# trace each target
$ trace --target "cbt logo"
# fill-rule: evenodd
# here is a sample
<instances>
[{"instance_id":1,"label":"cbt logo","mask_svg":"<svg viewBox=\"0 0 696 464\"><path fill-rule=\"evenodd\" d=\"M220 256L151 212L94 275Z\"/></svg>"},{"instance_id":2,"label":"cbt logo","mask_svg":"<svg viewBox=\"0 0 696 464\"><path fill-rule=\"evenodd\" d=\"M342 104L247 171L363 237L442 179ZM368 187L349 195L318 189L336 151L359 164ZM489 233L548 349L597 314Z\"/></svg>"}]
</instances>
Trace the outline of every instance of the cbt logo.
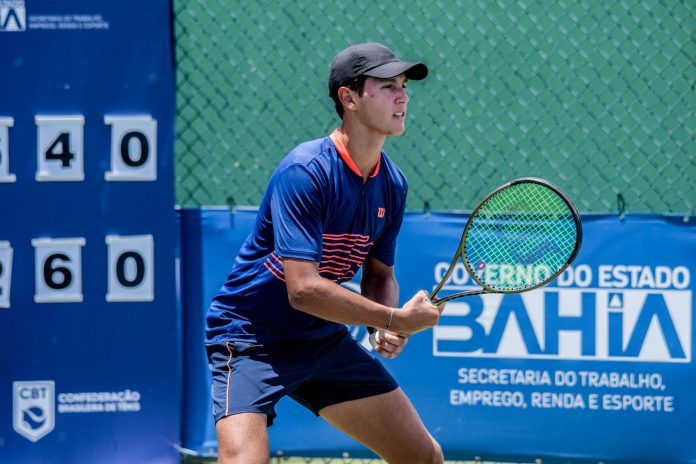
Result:
<instances>
[{"instance_id":1,"label":"cbt logo","mask_svg":"<svg viewBox=\"0 0 696 464\"><path fill-rule=\"evenodd\" d=\"M49 433L54 429L55 421L55 389L53 381L15 381L13 385L13 427L16 432L33 442L37 441Z\"/></svg>"},{"instance_id":2,"label":"cbt logo","mask_svg":"<svg viewBox=\"0 0 696 464\"><path fill-rule=\"evenodd\" d=\"M9 32L26 31L26 12L24 0L0 0L0 32Z\"/></svg>"}]
</instances>

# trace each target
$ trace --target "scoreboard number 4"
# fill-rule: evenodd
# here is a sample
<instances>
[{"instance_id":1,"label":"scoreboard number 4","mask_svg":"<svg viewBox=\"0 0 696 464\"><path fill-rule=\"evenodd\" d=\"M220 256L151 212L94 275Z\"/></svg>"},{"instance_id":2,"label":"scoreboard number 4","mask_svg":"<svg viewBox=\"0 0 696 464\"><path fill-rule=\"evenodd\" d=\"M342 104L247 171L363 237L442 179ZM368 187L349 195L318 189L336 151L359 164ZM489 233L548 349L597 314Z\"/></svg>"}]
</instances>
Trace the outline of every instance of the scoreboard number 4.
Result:
<instances>
[{"instance_id":1,"label":"scoreboard number 4","mask_svg":"<svg viewBox=\"0 0 696 464\"><path fill-rule=\"evenodd\" d=\"M37 126L37 166L36 181L84 181L84 163L83 134L84 118L81 114L74 116L35 116L35 122Z\"/></svg>"}]
</instances>

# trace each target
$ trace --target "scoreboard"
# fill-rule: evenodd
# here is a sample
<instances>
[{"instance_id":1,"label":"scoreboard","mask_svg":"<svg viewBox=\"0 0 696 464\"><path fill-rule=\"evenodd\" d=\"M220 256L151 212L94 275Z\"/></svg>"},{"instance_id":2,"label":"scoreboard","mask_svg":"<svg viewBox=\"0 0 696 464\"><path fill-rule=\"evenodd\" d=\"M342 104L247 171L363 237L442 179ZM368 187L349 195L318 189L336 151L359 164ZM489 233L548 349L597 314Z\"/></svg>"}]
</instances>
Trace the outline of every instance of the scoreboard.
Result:
<instances>
[{"instance_id":1,"label":"scoreboard","mask_svg":"<svg viewBox=\"0 0 696 464\"><path fill-rule=\"evenodd\" d=\"M180 310L176 293L177 227L174 205L174 122L175 100L170 1L97 1L0 0L0 171L0 366L0 462L30 462L42 456L51 456L58 462L179 462L176 450L180 427Z\"/></svg>"}]
</instances>

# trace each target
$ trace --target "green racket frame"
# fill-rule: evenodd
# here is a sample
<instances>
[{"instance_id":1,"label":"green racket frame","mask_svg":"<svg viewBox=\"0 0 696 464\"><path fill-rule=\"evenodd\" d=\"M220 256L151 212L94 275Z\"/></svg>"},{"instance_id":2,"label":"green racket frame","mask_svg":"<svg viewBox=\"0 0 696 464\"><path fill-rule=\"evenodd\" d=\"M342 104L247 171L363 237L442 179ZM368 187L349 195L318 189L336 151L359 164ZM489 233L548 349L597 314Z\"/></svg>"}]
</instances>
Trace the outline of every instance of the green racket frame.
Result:
<instances>
[{"instance_id":1,"label":"green racket frame","mask_svg":"<svg viewBox=\"0 0 696 464\"><path fill-rule=\"evenodd\" d=\"M455 293L438 299L432 303L438 305L457 298L488 293L521 293L544 286L556 278L573 262L579 251L582 241L582 226L578 212L575 206L568 196L561 189L545 179L527 177L514 180L500 186L486 196L472 212L465 227L455 255L446 273L429 296L431 302L449 278L461 258L466 269L473 280L483 288ZM506 189L524 183L531 183L540 185L554 192L567 206L575 223L576 241L573 249L565 263L553 274L537 284L532 286L512 289L504 289L494 288L479 279L471 265L466 254L466 243L469 232L481 209L487 204L490 199Z\"/></svg>"}]
</instances>

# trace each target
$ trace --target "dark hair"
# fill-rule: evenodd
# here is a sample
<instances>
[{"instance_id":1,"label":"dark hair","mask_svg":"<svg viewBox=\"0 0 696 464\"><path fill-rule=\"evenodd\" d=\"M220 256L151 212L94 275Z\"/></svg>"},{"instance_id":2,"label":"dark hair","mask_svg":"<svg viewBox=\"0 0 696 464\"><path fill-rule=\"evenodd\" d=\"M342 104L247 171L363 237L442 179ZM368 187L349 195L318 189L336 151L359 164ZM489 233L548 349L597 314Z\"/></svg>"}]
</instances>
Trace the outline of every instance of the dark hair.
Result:
<instances>
[{"instance_id":1,"label":"dark hair","mask_svg":"<svg viewBox=\"0 0 696 464\"><path fill-rule=\"evenodd\" d=\"M344 86L352 90L357 92L359 96L363 96L365 84L367 77L366 75L361 75L356 77L350 82L345 84ZM338 96L338 88L336 91L331 93L330 96L333 100L335 105L335 109L337 113L342 120L344 112L343 106Z\"/></svg>"}]
</instances>

